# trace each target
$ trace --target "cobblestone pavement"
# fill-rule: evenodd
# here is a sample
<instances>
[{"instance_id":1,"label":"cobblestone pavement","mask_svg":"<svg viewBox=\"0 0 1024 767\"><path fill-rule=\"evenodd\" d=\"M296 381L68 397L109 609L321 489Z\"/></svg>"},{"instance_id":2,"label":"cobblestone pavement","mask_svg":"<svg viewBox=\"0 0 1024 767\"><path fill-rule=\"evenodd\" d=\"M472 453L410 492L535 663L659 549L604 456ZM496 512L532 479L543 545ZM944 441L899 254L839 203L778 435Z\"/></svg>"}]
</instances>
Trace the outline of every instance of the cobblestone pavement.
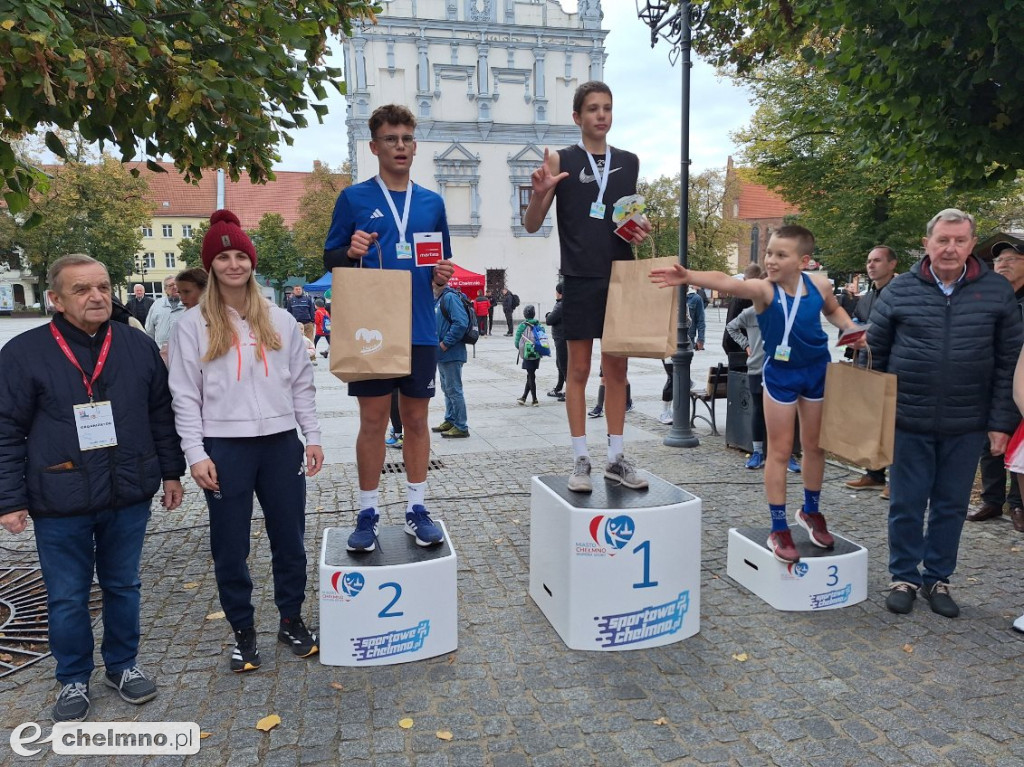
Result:
<instances>
[{"instance_id":1,"label":"cobblestone pavement","mask_svg":"<svg viewBox=\"0 0 1024 767\"><path fill-rule=\"evenodd\" d=\"M883 608L887 582L884 502L874 493L849 493L841 483L855 474L829 464L822 499L831 527L869 550L868 599L858 605L819 613L778 612L726 576L726 540L729 527L764 523L761 474L743 469L744 455L699 429L701 447L683 451L660 444L669 428L657 423L663 374L657 361L630 362L637 411L628 416L629 451L641 467L699 496L703 502L700 633L683 641L656 649L606 653L569 651L528 595L530 475L567 471L569 454L563 410L550 399L535 411L514 406L523 379L507 339L485 338L466 371L472 437L455 445L433 438L441 467L430 471L428 504L446 523L459 557L459 649L450 655L404 665L349 669L296 658L275 639L277 620L270 587L269 550L261 518L254 523L251 558L263 668L237 676L226 670L232 639L226 622L206 617L220 610L208 550L205 506L191 481L182 510L154 513L143 555L142 663L158 680L160 696L138 709L123 702L93 675L91 721L193 721L208 734L198 755L187 757L72 757L53 755L48 747L31 759L12 754L7 736L20 722L39 721L48 734L48 714L56 688L50 659L0 680L0 765L302 765L451 766L712 764L717 765L1024 765L1023 639L1008 628L1024 607L1020 578L1024 540L1005 519L966 525L952 589L964 612L954 621L933 614L921 599L910 616L894 616ZM323 473L309 482L307 618L317 625L316 557L324 528L352 524L356 493L353 465L338 447ZM325 425L351 440L354 409L322 363L316 373ZM32 566L36 560L30 531L0 539L4 564ZM401 520L404 489L400 476L387 475L381 480L384 522ZM280 715L282 724L267 734L254 728L270 712ZM710 314L709 345L716 345L722 328ZM593 455L600 456L602 435L591 429ZM550 365L540 373L546 389L554 382ZM799 495L799 477L790 477L792 501ZM440 420L442 404L434 402L430 418ZM705 369L712 356L704 353L694 364ZM451 742L435 737L439 729L453 733ZM405 716L414 720L411 730L398 727Z\"/></svg>"}]
</instances>

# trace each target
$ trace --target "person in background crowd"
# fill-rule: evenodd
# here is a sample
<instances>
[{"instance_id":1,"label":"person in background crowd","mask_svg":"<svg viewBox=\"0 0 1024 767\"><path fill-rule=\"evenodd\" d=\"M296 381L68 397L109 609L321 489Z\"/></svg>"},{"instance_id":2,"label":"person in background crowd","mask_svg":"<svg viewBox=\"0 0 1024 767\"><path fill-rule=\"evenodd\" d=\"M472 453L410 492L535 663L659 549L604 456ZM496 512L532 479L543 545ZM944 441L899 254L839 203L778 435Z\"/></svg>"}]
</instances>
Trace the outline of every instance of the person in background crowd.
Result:
<instances>
[{"instance_id":1,"label":"person in background crowd","mask_svg":"<svg viewBox=\"0 0 1024 767\"><path fill-rule=\"evenodd\" d=\"M148 314L154 302L153 298L146 295L144 286L136 283L133 287L133 295L129 297L125 306L132 316L141 323L144 328Z\"/></svg>"},{"instance_id":2,"label":"person in background crowd","mask_svg":"<svg viewBox=\"0 0 1024 767\"><path fill-rule=\"evenodd\" d=\"M551 311L547 313L545 321L551 329L551 335L555 348L555 358L558 376L555 387L547 393L548 396L555 397L561 402L565 402L565 395L562 390L566 380L568 359L568 350L563 328L562 303L563 284L559 282L555 289L555 304Z\"/></svg>"},{"instance_id":3,"label":"person in background crowd","mask_svg":"<svg viewBox=\"0 0 1024 767\"><path fill-rule=\"evenodd\" d=\"M167 362L167 345L174 327L183 315L186 307L181 304L174 276L167 276L163 281L164 296L152 306L147 316L145 327L146 331L155 342L160 350L161 357Z\"/></svg>"},{"instance_id":4,"label":"person in background crowd","mask_svg":"<svg viewBox=\"0 0 1024 767\"><path fill-rule=\"evenodd\" d=\"M315 302L316 307L315 318L315 328L316 334L314 340L314 349L322 337L326 340L328 348L320 353L325 358L329 356L330 336L330 315L325 305L325 301L321 298L317 298Z\"/></svg>"},{"instance_id":5,"label":"person in background crowd","mask_svg":"<svg viewBox=\"0 0 1024 767\"><path fill-rule=\"evenodd\" d=\"M475 317L478 324L478 329L481 336L488 334L488 316L491 311L491 302L485 295L482 289L478 291L477 297L473 301Z\"/></svg>"},{"instance_id":6,"label":"person in background crowd","mask_svg":"<svg viewBox=\"0 0 1024 767\"><path fill-rule=\"evenodd\" d=\"M180 300L186 311L198 305L199 300L208 283L208 275L204 269L197 267L180 272L175 279Z\"/></svg>"},{"instance_id":7,"label":"person in background crowd","mask_svg":"<svg viewBox=\"0 0 1024 767\"><path fill-rule=\"evenodd\" d=\"M301 323L303 327L303 334L312 342L315 338L315 318L316 308L310 296L305 294L301 285L295 285L287 309L297 322Z\"/></svg>"},{"instance_id":8,"label":"person in background crowd","mask_svg":"<svg viewBox=\"0 0 1024 767\"><path fill-rule=\"evenodd\" d=\"M323 464L320 427L316 415L313 371L308 359L304 337L292 315L266 301L254 276L257 260L256 250L231 210L215 211L202 244L202 261L210 276L197 311L186 312L172 336L169 349L170 382L177 428L192 477L205 493L208 509L211 551L221 605L236 639L229 666L234 673L256 670L261 664L252 598L253 583L247 563L250 547L254 495L259 500L271 549L274 599L280 618L277 638L301 658L318 653L318 637L305 626L301 613L306 591L305 515L306 477L317 475ZM299 439L296 427L301 428L306 444Z\"/></svg>"}]
</instances>

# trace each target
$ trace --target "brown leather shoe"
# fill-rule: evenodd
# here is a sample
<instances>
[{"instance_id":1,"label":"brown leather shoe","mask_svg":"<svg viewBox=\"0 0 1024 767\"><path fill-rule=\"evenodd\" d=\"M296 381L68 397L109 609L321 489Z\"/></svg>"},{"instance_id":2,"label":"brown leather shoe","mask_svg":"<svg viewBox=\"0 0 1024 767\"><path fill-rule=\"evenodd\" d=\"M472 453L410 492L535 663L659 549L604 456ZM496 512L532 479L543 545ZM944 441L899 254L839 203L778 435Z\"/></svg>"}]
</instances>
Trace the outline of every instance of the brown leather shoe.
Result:
<instances>
[{"instance_id":1,"label":"brown leather shoe","mask_svg":"<svg viewBox=\"0 0 1024 767\"><path fill-rule=\"evenodd\" d=\"M1024 533L1024 508L1019 507L1015 507L1010 509L1009 515L1012 521L1015 530Z\"/></svg>"},{"instance_id":2,"label":"brown leather shoe","mask_svg":"<svg viewBox=\"0 0 1024 767\"><path fill-rule=\"evenodd\" d=\"M844 483L847 488L857 491L879 489L884 487L885 483L877 481L866 474L855 480L848 481Z\"/></svg>"},{"instance_id":3,"label":"brown leather shoe","mask_svg":"<svg viewBox=\"0 0 1024 767\"><path fill-rule=\"evenodd\" d=\"M987 520L1002 516L1003 512L1000 505L989 503L983 503L979 508L969 511L966 517L967 521L976 522Z\"/></svg>"},{"instance_id":4,"label":"brown leather shoe","mask_svg":"<svg viewBox=\"0 0 1024 767\"><path fill-rule=\"evenodd\" d=\"M886 483L884 490L880 493L879 498L886 501L890 501L890 487L888 483Z\"/></svg>"}]
</instances>

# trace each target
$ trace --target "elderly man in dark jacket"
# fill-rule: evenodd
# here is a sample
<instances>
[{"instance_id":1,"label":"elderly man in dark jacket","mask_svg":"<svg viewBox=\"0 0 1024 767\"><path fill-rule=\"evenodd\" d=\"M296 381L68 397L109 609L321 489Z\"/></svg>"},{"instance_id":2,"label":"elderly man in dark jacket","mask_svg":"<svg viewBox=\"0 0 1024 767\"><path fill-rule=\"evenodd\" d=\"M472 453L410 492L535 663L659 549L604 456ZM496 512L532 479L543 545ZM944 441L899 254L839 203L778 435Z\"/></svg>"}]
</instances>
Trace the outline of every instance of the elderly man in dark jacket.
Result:
<instances>
[{"instance_id":1,"label":"elderly man in dark jacket","mask_svg":"<svg viewBox=\"0 0 1024 767\"><path fill-rule=\"evenodd\" d=\"M909 614L918 591L928 600L933 611L946 617L957 617L959 608L949 593L948 583L956 565L960 537L967 510L979 451L987 436L993 454L1002 454L1019 417L1012 399L1012 376L1021 344L1022 322L1010 284L970 254L976 242L973 217L954 208L941 211L929 222L923 242L926 256L907 273L896 278L874 304L868 336L875 368L898 375L894 460L890 472L891 499L888 525L892 586L885 605L892 612Z\"/></svg>"},{"instance_id":2,"label":"elderly man in dark jacket","mask_svg":"<svg viewBox=\"0 0 1024 767\"><path fill-rule=\"evenodd\" d=\"M88 603L94 570L102 592L104 682L130 703L141 704L156 696L156 687L136 663L140 634L140 558L152 500L163 484L163 507L174 510L181 502L185 464L175 429L166 369L153 342L146 334L111 319L111 283L104 265L85 255L71 255L55 260L48 273L49 295L58 312L51 323L20 334L0 349L0 525L13 534L23 532L31 515L42 573L47 589L50 649L56 661L56 676L62 687L53 710L53 721L83 721L89 711L89 682L93 667L93 635Z\"/></svg>"}]
</instances>

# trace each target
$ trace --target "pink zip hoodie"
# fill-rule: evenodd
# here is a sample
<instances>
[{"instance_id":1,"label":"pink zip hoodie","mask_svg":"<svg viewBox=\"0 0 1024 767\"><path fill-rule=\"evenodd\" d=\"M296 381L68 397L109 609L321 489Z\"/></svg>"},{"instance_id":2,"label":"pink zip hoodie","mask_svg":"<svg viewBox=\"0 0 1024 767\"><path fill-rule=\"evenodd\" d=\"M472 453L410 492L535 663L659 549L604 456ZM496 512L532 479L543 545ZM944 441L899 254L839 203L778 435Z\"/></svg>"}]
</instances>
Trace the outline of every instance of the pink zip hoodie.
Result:
<instances>
[{"instance_id":1,"label":"pink zip hoodie","mask_svg":"<svg viewBox=\"0 0 1024 767\"><path fill-rule=\"evenodd\" d=\"M250 437L271 435L300 427L307 445L321 445L321 432L315 409L315 390L313 370L305 346L304 337L291 314L275 306L270 306L270 317L283 343L280 351L266 350L264 361L257 358L249 325L231 308L228 312L238 338L243 340L223 355L209 362L201 362L209 346L206 322L198 308L187 311L177 324L169 342L168 366L176 428L189 466L208 458L203 445L203 437Z\"/></svg>"}]
</instances>

